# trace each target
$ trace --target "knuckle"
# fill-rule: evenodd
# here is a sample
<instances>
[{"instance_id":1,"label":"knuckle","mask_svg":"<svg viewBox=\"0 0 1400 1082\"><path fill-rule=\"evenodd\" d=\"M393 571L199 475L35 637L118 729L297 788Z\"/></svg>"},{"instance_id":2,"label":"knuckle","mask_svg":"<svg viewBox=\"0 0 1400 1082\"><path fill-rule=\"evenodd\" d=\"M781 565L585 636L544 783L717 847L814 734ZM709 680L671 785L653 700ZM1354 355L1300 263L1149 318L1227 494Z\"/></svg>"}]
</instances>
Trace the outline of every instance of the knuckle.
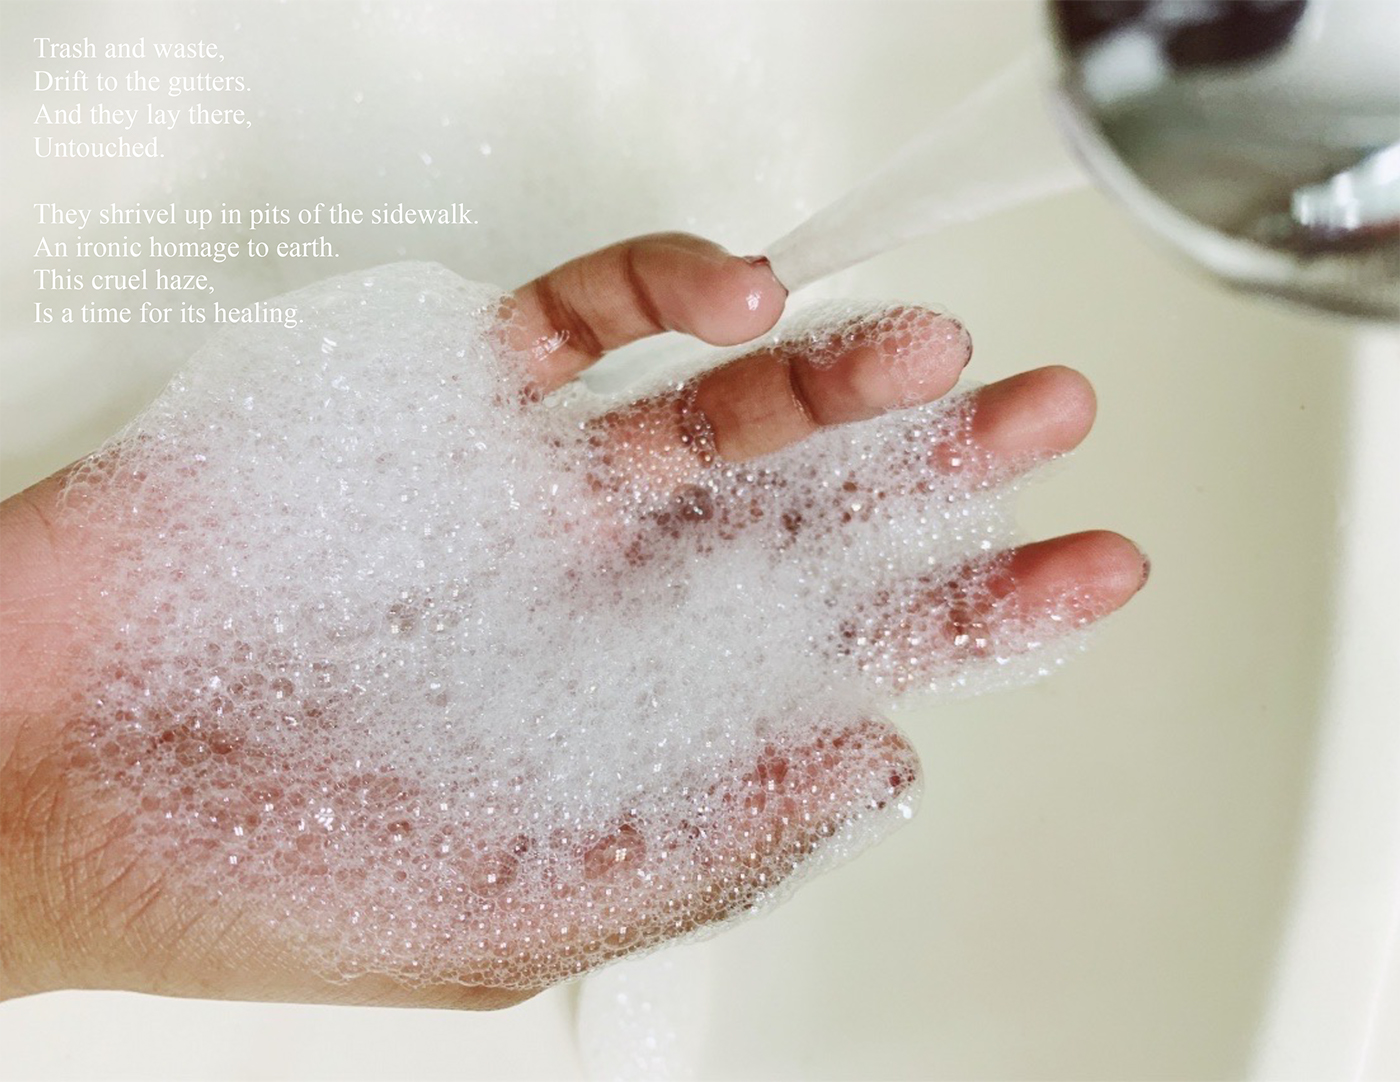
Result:
<instances>
[{"instance_id":1,"label":"knuckle","mask_svg":"<svg viewBox=\"0 0 1400 1082\"><path fill-rule=\"evenodd\" d=\"M577 292L567 287L557 279L562 270L538 280L536 284L536 298L547 325L577 352L593 357L600 356L603 351L601 339L589 318L585 316L579 305L572 302L569 298Z\"/></svg>"}]
</instances>

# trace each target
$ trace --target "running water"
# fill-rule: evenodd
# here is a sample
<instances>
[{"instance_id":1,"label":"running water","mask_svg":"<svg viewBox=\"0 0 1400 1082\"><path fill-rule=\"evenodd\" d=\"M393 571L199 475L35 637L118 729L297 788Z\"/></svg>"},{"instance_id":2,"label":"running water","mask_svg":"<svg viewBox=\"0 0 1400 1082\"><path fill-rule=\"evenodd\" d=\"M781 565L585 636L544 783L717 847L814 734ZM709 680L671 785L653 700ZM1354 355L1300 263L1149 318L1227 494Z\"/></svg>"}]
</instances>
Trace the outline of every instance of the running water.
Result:
<instances>
[{"instance_id":1,"label":"running water","mask_svg":"<svg viewBox=\"0 0 1400 1082\"><path fill-rule=\"evenodd\" d=\"M68 784L97 806L126 809L124 852L192 910L249 914L265 950L334 980L379 973L402 982L532 990L775 904L812 875L853 856L914 813L918 768L911 745L878 718L908 691L963 695L1048 674L1076 647L1084 607L1070 595L1032 619L1000 588L1016 486L968 442L970 400L962 395L820 434L753 464L719 462L705 416L675 387L624 408L586 395L535 405L522 391L514 309L506 293L429 264L400 264L333 278L267 303L296 321L247 323L212 338L143 414L72 477L62 514L105 554L82 605L96 616L85 666L71 674L76 720L67 731ZM1045 180L1045 145L1008 129L1019 72L964 105L869 186L817 219L779 258L789 283L801 283L937 223L992 210L1064 184ZM825 304L787 322L773 348L828 366L859 341L872 344L896 378L909 357L969 348L960 325L925 313Z\"/></svg>"},{"instance_id":2,"label":"running water","mask_svg":"<svg viewBox=\"0 0 1400 1082\"><path fill-rule=\"evenodd\" d=\"M1045 64L1040 52L1032 49L937 120L868 179L769 246L767 254L779 279L792 291L953 224L969 221L1086 185L1087 177L1068 151L1047 108Z\"/></svg>"}]
</instances>

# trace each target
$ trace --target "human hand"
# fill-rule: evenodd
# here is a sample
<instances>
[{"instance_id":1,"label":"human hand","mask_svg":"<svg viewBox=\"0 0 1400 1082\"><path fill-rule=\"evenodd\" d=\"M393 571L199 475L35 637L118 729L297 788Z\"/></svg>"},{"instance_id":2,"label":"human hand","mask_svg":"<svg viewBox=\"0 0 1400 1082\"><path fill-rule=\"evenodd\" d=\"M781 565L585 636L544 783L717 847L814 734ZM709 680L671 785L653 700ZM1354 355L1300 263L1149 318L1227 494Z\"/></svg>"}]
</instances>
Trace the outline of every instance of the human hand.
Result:
<instances>
[{"instance_id":1,"label":"human hand","mask_svg":"<svg viewBox=\"0 0 1400 1082\"><path fill-rule=\"evenodd\" d=\"M50 478L0 507L4 625L0 635L0 872L3 876L0 958L9 995L62 987L115 987L206 997L498 1007L590 965L728 916L807 863L849 824L899 803L918 769L909 745L887 722L842 712L780 724L697 799L709 809L705 828L676 850L657 845L658 823L630 819L623 808L569 836L548 856L525 819L429 837L413 810L426 801L426 779L392 762L342 770L333 786L342 830L376 834L376 858L345 863L330 834L305 829L318 794L299 790L301 763L261 744L258 719L235 693L188 697L183 711L150 714L141 776L120 757L137 744L104 709L93 661L129 632L134 586L109 573L140 565L121 542L134 538L154 551L200 512L139 481L101 474L81 495L96 513L64 503L65 474ZM971 348L959 326L934 314L904 309L891 329L850 327L819 364L790 346L761 348L678 389L587 422L585 444L595 452L575 507L558 522L588 536L575 546L619 575L643 575L658 553L700 545L677 566L692 567L758 528L736 521L735 510L766 507L773 481L750 482L736 463L761 463L822 430L942 396L955 384ZM608 350L665 328L720 346L746 342L769 331L786 296L765 265L736 259L699 239L668 234L624 243L571 262L515 292L511 342L525 364L524 405L564 384ZM1112 533L1088 533L1022 546L994 565L944 579L912 575L896 599L872 591L873 622L843 633L854 613L836 613L837 654L893 691L1016 645L1016 626L1051 615L1086 623L1120 606L1142 585L1146 565L1133 545ZM1093 396L1082 376L1051 367L985 387L918 455L930 474L959 475L975 490L1078 444L1093 421ZM246 868L214 885L208 874L225 855L212 833L179 834L180 847L162 849L152 831L164 807L145 808L141 778L197 803L217 789L223 803L201 811L220 828L269 836L280 895ZM361 916L338 902L314 909L339 890L364 897L361 880L427 847L447 854L424 880L410 857L401 889L387 870L378 929L420 918L433 935L403 932L384 964L363 951L342 961L332 922ZM298 704L302 746L314 749L356 718L343 687L311 695L284 676L300 659L254 655L251 675ZM852 489L867 515L927 497L923 475L894 472L880 489ZM779 544L795 544L851 510L832 506L778 524ZM389 631L409 638L428 610L422 601L386 605ZM139 532L114 525L128 492L145 492ZM109 666L101 672L136 695L157 676ZM225 532L217 522L194 526L237 546L272 543ZM403 892L457 883L461 898L423 899ZM455 936L442 913L471 917L474 934ZM555 891L514 897L537 872ZM443 709L467 726L472 718L461 706ZM292 897L317 920L286 910Z\"/></svg>"}]
</instances>

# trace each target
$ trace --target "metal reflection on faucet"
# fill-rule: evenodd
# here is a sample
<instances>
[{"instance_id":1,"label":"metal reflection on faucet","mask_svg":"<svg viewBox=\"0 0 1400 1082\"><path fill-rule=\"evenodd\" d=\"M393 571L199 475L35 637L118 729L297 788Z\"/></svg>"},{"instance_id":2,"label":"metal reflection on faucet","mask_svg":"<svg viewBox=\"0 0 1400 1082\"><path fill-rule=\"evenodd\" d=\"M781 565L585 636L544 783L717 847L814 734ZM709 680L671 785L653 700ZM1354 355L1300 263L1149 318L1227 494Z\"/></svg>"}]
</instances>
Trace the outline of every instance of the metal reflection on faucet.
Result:
<instances>
[{"instance_id":1,"label":"metal reflection on faucet","mask_svg":"<svg viewBox=\"0 0 1400 1082\"><path fill-rule=\"evenodd\" d=\"M1400 319L1400 71L1394 56L1400 37L1400 4L1329 0L1191 0L1101 3L1056 1L1048 6L1063 73L1056 113L1068 137L1099 182L1152 228L1224 281L1336 312L1383 320Z\"/></svg>"}]
</instances>

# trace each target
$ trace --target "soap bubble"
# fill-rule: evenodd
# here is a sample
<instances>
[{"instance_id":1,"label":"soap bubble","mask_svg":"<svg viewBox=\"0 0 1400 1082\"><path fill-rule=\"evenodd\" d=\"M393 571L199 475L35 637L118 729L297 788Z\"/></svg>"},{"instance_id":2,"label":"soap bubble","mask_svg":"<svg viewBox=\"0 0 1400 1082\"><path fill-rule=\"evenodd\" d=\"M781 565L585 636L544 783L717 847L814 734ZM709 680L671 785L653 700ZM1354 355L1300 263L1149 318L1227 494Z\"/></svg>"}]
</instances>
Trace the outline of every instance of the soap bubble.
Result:
<instances>
[{"instance_id":1,"label":"soap bubble","mask_svg":"<svg viewBox=\"0 0 1400 1082\"><path fill-rule=\"evenodd\" d=\"M433 264L400 264L328 280L271 303L299 311L297 327L245 325L215 336L135 422L72 475L62 513L99 538L108 556L91 590L119 614L84 673L74 784L102 791L130 813L125 845L191 904L234 905L328 978L381 973L402 980L534 989L679 935L697 934L775 902L812 874L849 858L913 813L918 765L909 744L879 715L910 689L959 694L1035 674L1058 656L1040 645L1063 627L1018 625L993 587L1012 537L1009 488L992 483L968 443L966 395L834 429L753 463L727 464L715 454L706 423L683 392L622 408L580 390L540 403L523 393L525 358L512 351L509 298ZM787 328L784 348L819 355L858 331L897 365L938 325L896 312L826 306Z\"/></svg>"}]
</instances>

